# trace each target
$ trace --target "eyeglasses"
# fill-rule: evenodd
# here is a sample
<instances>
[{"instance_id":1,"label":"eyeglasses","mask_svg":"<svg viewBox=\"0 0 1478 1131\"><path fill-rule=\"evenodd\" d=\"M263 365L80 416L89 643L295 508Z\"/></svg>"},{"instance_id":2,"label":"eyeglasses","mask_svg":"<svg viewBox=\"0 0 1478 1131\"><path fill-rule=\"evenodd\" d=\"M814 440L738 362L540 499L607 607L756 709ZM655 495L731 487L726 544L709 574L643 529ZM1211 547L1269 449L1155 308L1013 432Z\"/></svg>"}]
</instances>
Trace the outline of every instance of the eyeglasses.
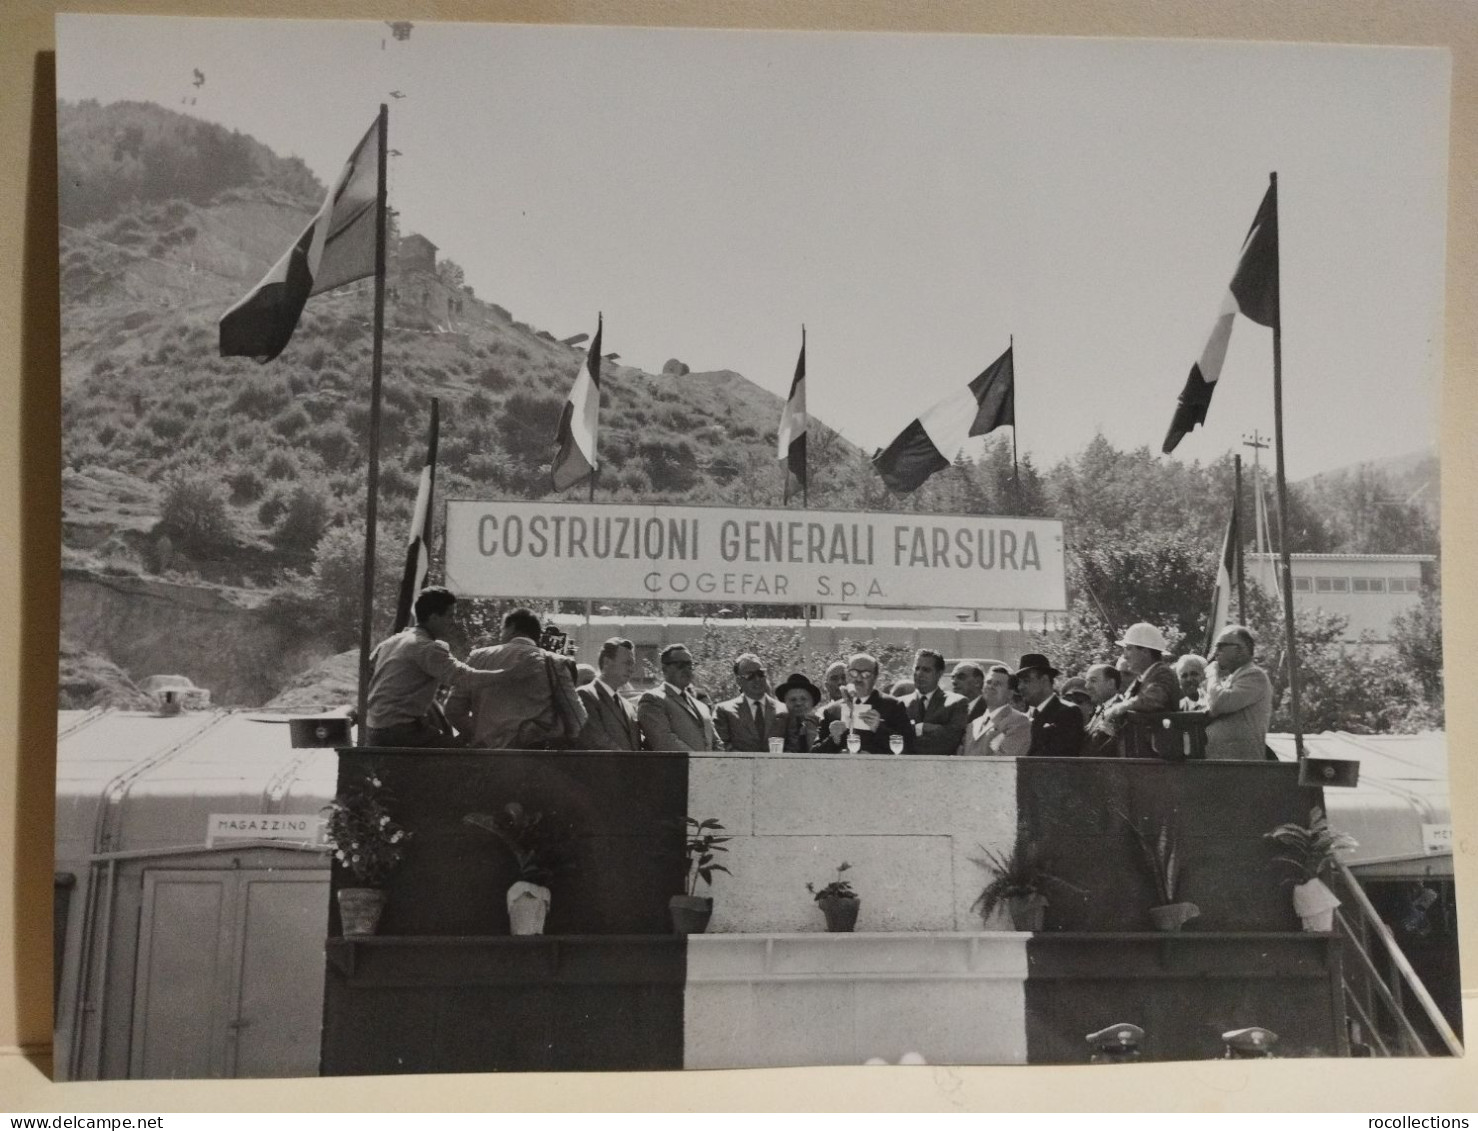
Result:
<instances>
[{"instance_id":1,"label":"eyeglasses","mask_svg":"<svg viewBox=\"0 0 1478 1131\"><path fill-rule=\"evenodd\" d=\"M876 670L849 669L847 674L850 678L857 679L868 677L874 677L878 674Z\"/></svg>"},{"instance_id":2,"label":"eyeglasses","mask_svg":"<svg viewBox=\"0 0 1478 1131\"><path fill-rule=\"evenodd\" d=\"M765 669L762 668L746 672L740 673L740 679L746 679L763 678L767 674Z\"/></svg>"}]
</instances>

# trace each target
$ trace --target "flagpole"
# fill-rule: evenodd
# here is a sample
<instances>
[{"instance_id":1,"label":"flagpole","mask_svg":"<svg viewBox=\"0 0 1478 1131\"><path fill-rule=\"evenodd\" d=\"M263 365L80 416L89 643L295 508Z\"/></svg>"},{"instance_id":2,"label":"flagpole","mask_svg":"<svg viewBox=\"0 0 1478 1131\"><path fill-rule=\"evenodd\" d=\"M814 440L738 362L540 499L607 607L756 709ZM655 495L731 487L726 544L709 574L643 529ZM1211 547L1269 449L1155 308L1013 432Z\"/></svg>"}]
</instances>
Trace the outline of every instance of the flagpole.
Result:
<instances>
[{"instance_id":1,"label":"flagpole","mask_svg":"<svg viewBox=\"0 0 1478 1131\"><path fill-rule=\"evenodd\" d=\"M1279 308L1273 322L1274 403L1276 478L1279 504L1280 554L1291 711L1296 755L1301 763L1305 756L1301 715L1300 680L1297 655L1288 531L1289 530L1283 419L1281 354L1281 294L1278 295ZM1276 202L1277 172L1271 172L1270 185Z\"/></svg>"},{"instance_id":2,"label":"flagpole","mask_svg":"<svg viewBox=\"0 0 1478 1131\"><path fill-rule=\"evenodd\" d=\"M1019 516L1022 510L1017 451L1017 427L1013 406L1012 435L1013 475L1013 493L1015 497L1014 507L1015 513ZM1008 336L1008 350L1012 357L1013 383L1014 389L1014 333Z\"/></svg>"},{"instance_id":3,"label":"flagpole","mask_svg":"<svg viewBox=\"0 0 1478 1131\"><path fill-rule=\"evenodd\" d=\"M371 645L375 570L380 427L386 260L388 107L382 103L379 109L377 168L378 174L376 218L374 313L366 521L359 661L357 746L365 746L368 727L367 704L370 672L369 661Z\"/></svg>"},{"instance_id":4,"label":"flagpole","mask_svg":"<svg viewBox=\"0 0 1478 1131\"><path fill-rule=\"evenodd\" d=\"M1234 468L1235 482L1233 506L1233 523L1237 535L1234 560L1237 573L1238 623L1246 624L1247 611L1246 606L1245 567L1243 556L1243 541L1240 517L1240 505L1242 486L1241 453L1234 453Z\"/></svg>"}]
</instances>

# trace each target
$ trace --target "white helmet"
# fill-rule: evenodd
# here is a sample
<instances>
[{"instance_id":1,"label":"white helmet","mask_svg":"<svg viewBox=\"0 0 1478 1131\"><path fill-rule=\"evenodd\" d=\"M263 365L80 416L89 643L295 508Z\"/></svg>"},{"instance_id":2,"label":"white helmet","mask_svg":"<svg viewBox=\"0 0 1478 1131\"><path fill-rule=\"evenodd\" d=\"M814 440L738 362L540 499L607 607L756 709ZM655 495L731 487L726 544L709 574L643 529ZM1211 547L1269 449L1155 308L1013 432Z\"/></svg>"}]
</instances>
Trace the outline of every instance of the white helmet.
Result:
<instances>
[{"instance_id":1,"label":"white helmet","mask_svg":"<svg viewBox=\"0 0 1478 1131\"><path fill-rule=\"evenodd\" d=\"M1146 621L1131 625L1122 638L1115 643L1120 646L1132 645L1165 653L1170 650L1168 642L1160 629Z\"/></svg>"}]
</instances>

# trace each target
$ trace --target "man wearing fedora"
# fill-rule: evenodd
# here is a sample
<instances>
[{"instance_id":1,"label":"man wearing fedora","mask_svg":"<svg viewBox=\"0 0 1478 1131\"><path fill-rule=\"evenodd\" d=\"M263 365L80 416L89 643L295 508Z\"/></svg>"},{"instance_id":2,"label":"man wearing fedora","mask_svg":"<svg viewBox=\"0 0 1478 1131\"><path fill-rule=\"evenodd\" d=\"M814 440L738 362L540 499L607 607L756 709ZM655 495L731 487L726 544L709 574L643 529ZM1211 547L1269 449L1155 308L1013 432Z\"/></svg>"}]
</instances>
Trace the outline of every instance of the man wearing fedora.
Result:
<instances>
[{"instance_id":1,"label":"man wearing fedora","mask_svg":"<svg viewBox=\"0 0 1478 1131\"><path fill-rule=\"evenodd\" d=\"M1160 628L1141 621L1131 626L1117 643L1123 650L1123 661L1134 678L1120 697L1104 710L1105 719L1117 728L1122 756L1128 757L1175 757L1178 739L1174 732L1162 730L1155 725L1158 717L1177 710L1181 696L1180 684L1173 667L1164 658L1170 647Z\"/></svg>"},{"instance_id":2,"label":"man wearing fedora","mask_svg":"<svg viewBox=\"0 0 1478 1131\"><path fill-rule=\"evenodd\" d=\"M1031 741L1028 756L1076 757L1081 753L1084 737L1084 722L1082 714L1075 704L1065 701L1055 694L1055 680L1060 673L1043 654L1030 653L1022 656L1016 673L1017 687L1028 709L1026 713L1031 720Z\"/></svg>"}]
</instances>

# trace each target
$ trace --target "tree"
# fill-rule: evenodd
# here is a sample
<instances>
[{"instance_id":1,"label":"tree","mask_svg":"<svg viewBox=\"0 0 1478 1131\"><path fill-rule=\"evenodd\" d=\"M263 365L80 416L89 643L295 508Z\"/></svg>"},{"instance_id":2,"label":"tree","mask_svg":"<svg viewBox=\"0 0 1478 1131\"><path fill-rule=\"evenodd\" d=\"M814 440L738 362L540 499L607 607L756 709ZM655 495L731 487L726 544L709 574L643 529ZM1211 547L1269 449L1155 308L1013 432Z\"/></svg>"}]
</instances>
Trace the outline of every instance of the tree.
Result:
<instances>
[{"instance_id":1,"label":"tree","mask_svg":"<svg viewBox=\"0 0 1478 1131\"><path fill-rule=\"evenodd\" d=\"M1404 669L1420 686L1428 703L1440 707L1444 698L1443 644L1440 590L1431 589L1424 593L1420 604L1407 612L1397 615L1392 622L1390 632L1391 643Z\"/></svg>"},{"instance_id":2,"label":"tree","mask_svg":"<svg viewBox=\"0 0 1478 1131\"><path fill-rule=\"evenodd\" d=\"M216 479L197 469L181 469L166 480L161 505L161 516L154 532L169 536L175 545L190 555L206 559L220 558L230 553L238 545L238 532L229 508L225 489Z\"/></svg>"}]
</instances>

